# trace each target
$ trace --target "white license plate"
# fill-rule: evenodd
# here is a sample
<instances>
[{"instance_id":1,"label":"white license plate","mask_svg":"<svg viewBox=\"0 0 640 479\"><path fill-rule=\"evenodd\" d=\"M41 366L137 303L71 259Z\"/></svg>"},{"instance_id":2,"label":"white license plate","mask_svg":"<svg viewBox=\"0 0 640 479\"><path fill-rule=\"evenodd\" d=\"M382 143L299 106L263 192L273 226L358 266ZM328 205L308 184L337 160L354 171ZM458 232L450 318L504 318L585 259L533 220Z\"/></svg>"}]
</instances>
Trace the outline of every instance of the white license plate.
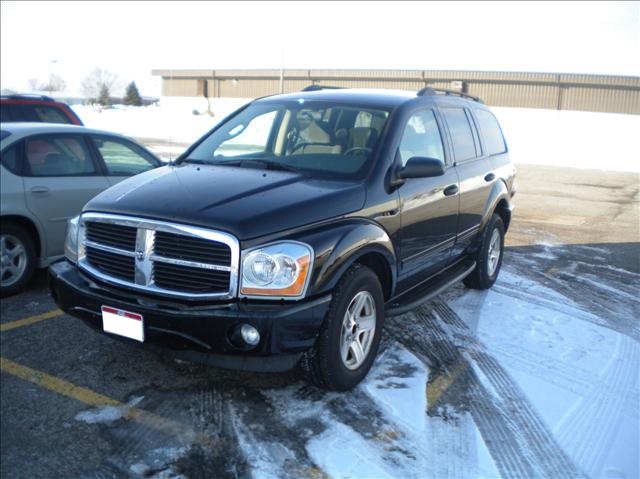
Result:
<instances>
[{"instance_id":1,"label":"white license plate","mask_svg":"<svg viewBox=\"0 0 640 479\"><path fill-rule=\"evenodd\" d=\"M103 331L115 334L142 342L144 341L144 325L143 316L139 314L130 312L107 306L101 306L103 325Z\"/></svg>"}]
</instances>

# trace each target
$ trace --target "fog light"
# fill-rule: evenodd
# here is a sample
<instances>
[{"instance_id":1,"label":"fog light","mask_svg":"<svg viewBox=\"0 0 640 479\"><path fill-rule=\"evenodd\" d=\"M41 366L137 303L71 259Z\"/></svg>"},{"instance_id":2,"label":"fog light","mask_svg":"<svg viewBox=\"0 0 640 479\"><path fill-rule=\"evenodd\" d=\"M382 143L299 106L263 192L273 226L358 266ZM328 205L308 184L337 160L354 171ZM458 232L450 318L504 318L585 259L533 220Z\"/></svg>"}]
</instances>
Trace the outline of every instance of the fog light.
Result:
<instances>
[{"instance_id":1,"label":"fog light","mask_svg":"<svg viewBox=\"0 0 640 479\"><path fill-rule=\"evenodd\" d=\"M260 340L260 335L256 328L248 324L243 324L241 328L241 335L244 341L248 344L253 346L257 345Z\"/></svg>"}]
</instances>

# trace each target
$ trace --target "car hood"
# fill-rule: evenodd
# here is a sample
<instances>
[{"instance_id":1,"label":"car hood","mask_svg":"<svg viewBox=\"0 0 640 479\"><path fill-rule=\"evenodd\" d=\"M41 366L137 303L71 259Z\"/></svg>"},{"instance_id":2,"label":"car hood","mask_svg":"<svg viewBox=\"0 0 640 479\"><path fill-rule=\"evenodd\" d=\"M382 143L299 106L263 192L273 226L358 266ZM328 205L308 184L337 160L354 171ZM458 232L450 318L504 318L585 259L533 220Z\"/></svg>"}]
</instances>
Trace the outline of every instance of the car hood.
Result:
<instances>
[{"instance_id":1,"label":"car hood","mask_svg":"<svg viewBox=\"0 0 640 479\"><path fill-rule=\"evenodd\" d=\"M345 181L313 179L297 173L228 166L182 164L162 167L130 178L119 183L98 195L85 206L84 211L106 212L188 224L226 231L243 240L249 239L339 216L361 209L365 199L364 184L360 181Z\"/></svg>"}]
</instances>

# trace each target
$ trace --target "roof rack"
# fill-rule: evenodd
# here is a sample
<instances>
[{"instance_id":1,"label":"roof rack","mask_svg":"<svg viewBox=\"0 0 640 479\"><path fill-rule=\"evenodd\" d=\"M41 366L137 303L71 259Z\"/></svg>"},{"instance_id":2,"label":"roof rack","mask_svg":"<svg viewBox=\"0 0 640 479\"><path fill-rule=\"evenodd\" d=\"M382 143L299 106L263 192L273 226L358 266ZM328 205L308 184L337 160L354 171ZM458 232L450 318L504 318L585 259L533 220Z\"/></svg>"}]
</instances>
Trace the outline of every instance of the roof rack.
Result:
<instances>
[{"instance_id":1,"label":"roof rack","mask_svg":"<svg viewBox=\"0 0 640 479\"><path fill-rule=\"evenodd\" d=\"M52 97L44 95L38 94L22 94L15 93L11 94L1 95L1 98L16 99L40 99L50 101L55 101Z\"/></svg>"},{"instance_id":2,"label":"roof rack","mask_svg":"<svg viewBox=\"0 0 640 479\"><path fill-rule=\"evenodd\" d=\"M345 89L345 87L334 86L322 85L311 85L304 87L301 91L305 92L314 91L318 91L328 89Z\"/></svg>"},{"instance_id":3,"label":"roof rack","mask_svg":"<svg viewBox=\"0 0 640 479\"><path fill-rule=\"evenodd\" d=\"M417 92L417 96L429 96L441 94L448 95L452 95L470 99L480 103L485 103L478 97L472 96L463 92L459 91L439 88L429 87L425 87Z\"/></svg>"}]
</instances>

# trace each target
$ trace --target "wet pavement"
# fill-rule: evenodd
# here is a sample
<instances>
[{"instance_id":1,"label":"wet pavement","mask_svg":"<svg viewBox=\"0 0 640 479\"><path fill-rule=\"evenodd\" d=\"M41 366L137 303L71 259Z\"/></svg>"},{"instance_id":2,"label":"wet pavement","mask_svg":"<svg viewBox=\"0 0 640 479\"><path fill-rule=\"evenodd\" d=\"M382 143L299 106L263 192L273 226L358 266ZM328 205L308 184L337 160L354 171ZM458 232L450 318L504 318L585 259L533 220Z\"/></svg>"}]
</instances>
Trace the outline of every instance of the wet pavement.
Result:
<instances>
[{"instance_id":1,"label":"wet pavement","mask_svg":"<svg viewBox=\"0 0 640 479\"><path fill-rule=\"evenodd\" d=\"M296 477L554 477L640 478L640 301L640 246L629 215L614 240L594 241L590 233L541 222L530 185L524 184L523 206L517 213L499 281L490 291L478 292L457 286L411 313L386 320L380 356L365 381L350 393L330 393L307 385L297 370L284 374L256 374L225 371L175 361L97 333L67 315L37 316L56 309L47 291L45 275L39 275L29 291L2 301L0 345L2 360L0 407L1 477ZM37 317L10 329L15 320Z\"/></svg>"}]
</instances>

